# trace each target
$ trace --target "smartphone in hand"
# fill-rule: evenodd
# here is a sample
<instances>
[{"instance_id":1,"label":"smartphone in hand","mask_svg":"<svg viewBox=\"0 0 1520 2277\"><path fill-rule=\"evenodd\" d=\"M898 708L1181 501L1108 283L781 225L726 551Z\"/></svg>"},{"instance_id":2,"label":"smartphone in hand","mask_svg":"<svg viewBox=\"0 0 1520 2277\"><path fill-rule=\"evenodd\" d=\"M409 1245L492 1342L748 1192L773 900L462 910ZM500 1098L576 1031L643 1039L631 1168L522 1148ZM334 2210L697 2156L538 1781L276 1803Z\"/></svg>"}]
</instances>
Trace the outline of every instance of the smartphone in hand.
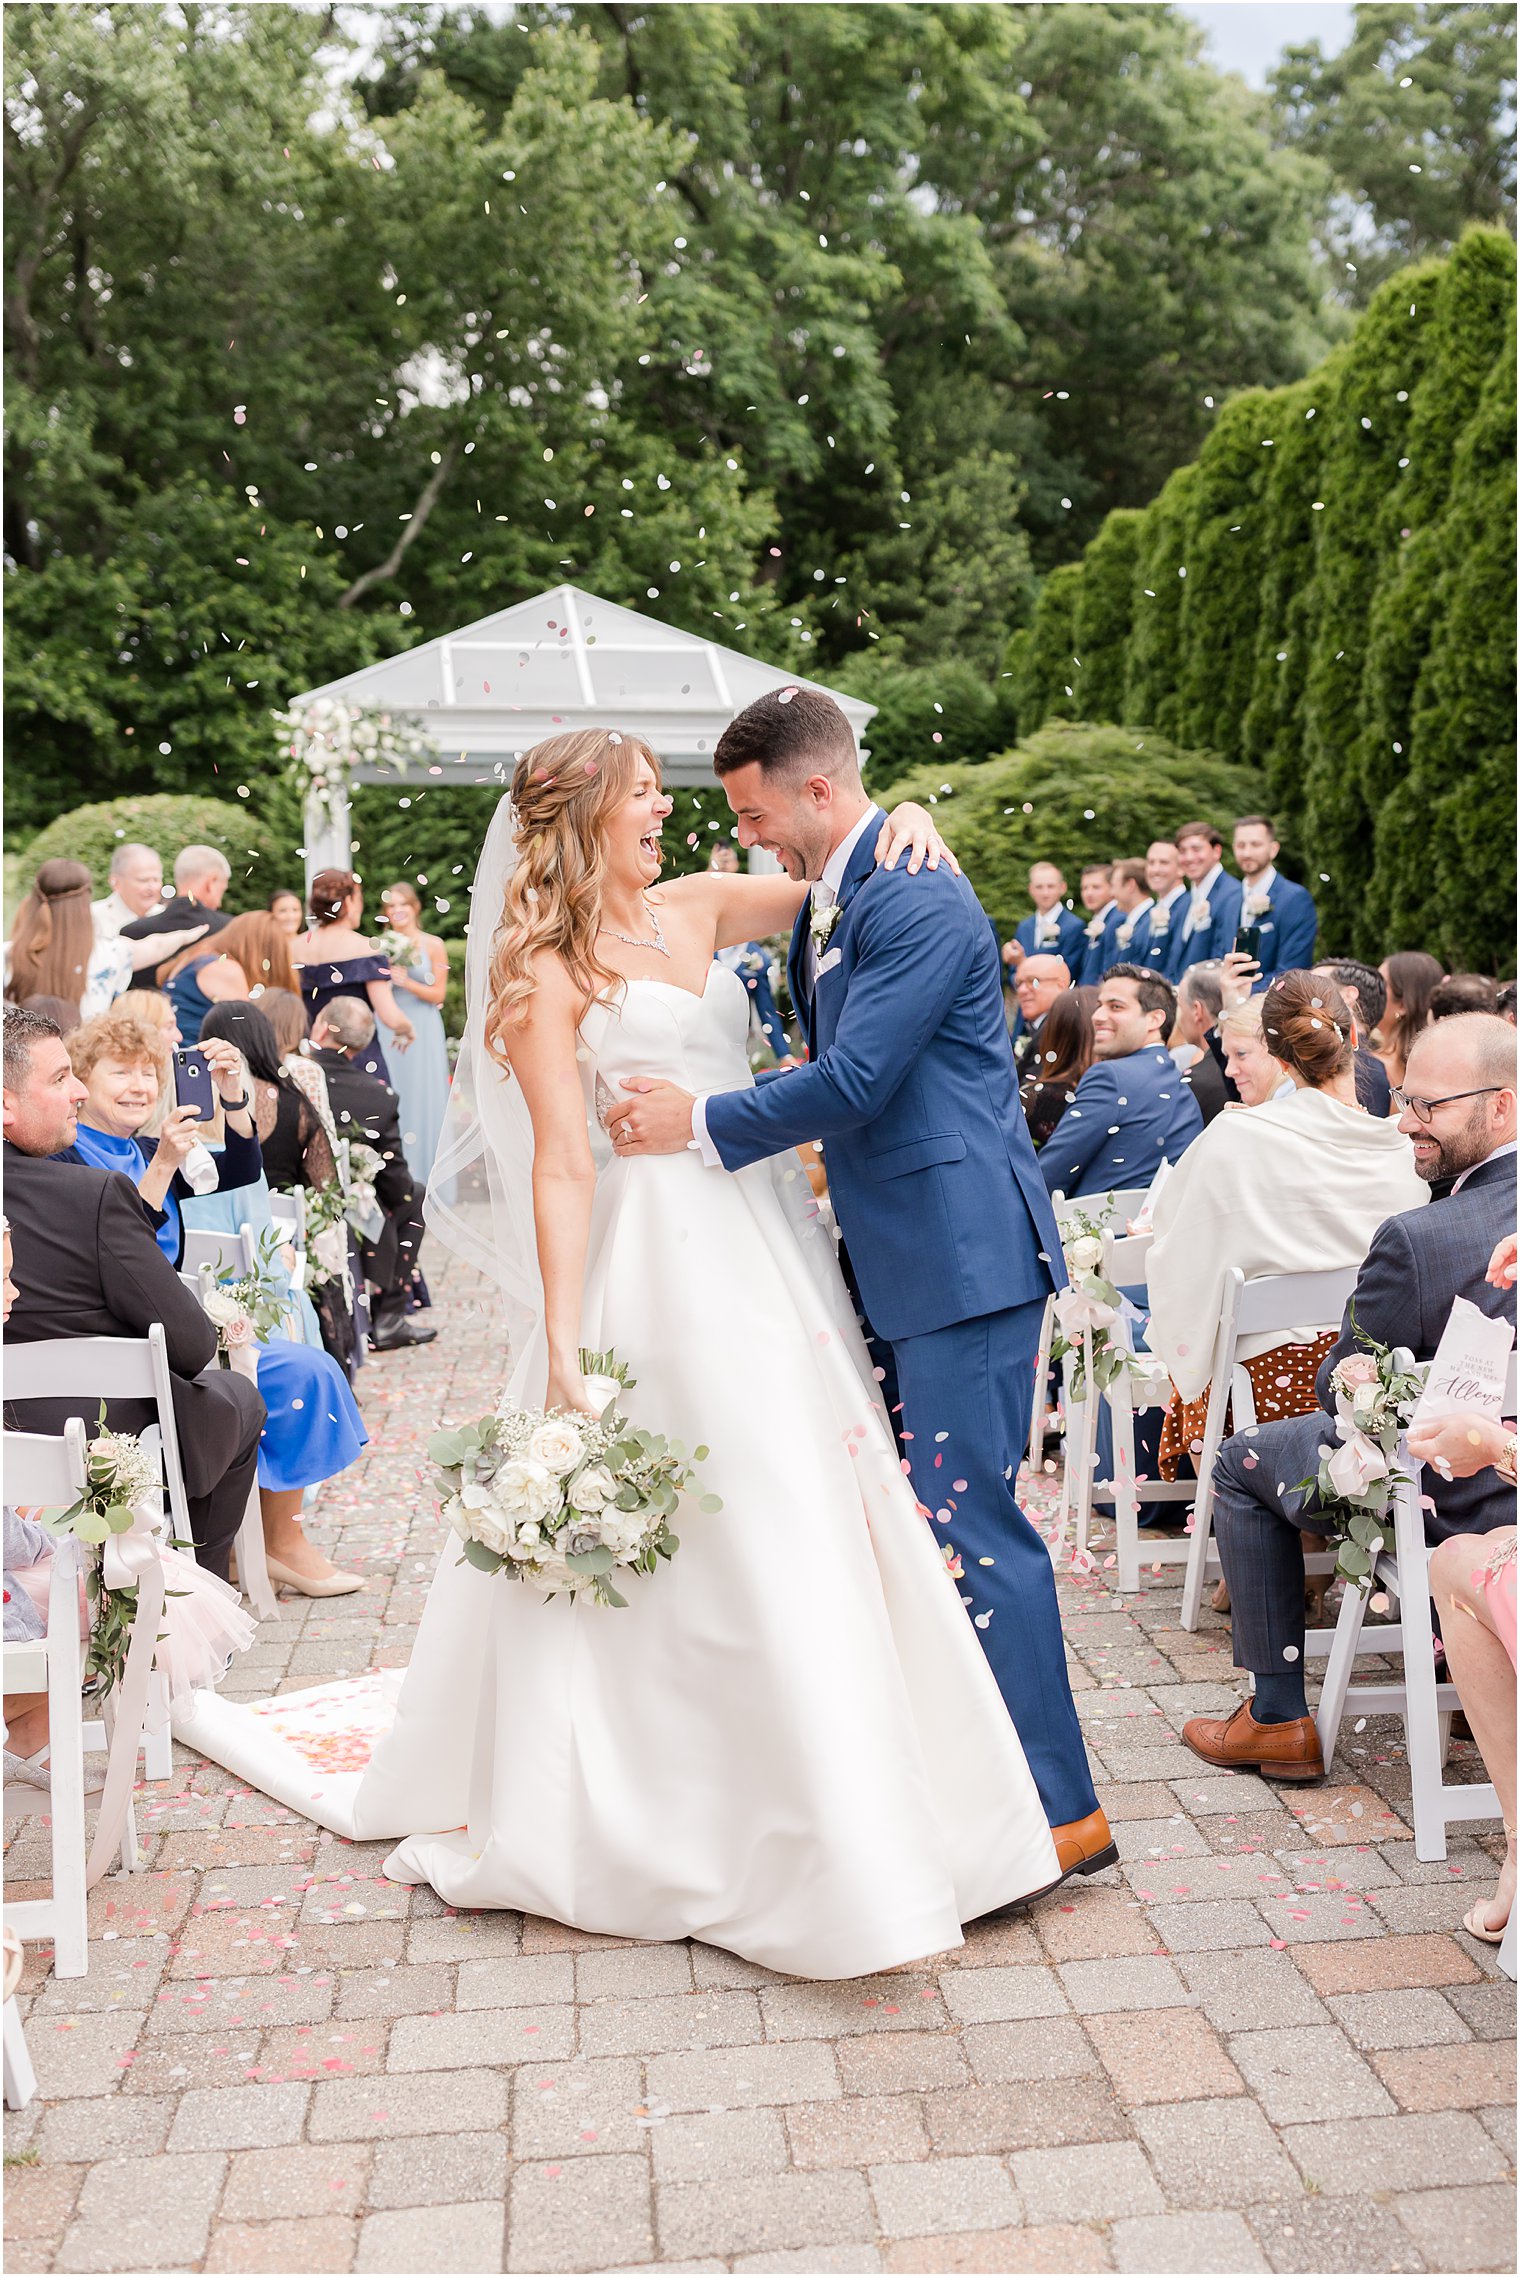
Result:
<instances>
[{"instance_id":1,"label":"smartphone in hand","mask_svg":"<svg viewBox=\"0 0 1520 2277\"><path fill-rule=\"evenodd\" d=\"M204 1054L196 1046L175 1048L172 1054L176 1103L180 1108L193 1108L201 1120L211 1121L216 1111L215 1092L212 1077Z\"/></svg>"},{"instance_id":2,"label":"smartphone in hand","mask_svg":"<svg viewBox=\"0 0 1520 2277\"><path fill-rule=\"evenodd\" d=\"M1238 929L1234 941L1235 953L1247 956L1259 963L1261 952L1261 927L1257 925L1245 925Z\"/></svg>"}]
</instances>

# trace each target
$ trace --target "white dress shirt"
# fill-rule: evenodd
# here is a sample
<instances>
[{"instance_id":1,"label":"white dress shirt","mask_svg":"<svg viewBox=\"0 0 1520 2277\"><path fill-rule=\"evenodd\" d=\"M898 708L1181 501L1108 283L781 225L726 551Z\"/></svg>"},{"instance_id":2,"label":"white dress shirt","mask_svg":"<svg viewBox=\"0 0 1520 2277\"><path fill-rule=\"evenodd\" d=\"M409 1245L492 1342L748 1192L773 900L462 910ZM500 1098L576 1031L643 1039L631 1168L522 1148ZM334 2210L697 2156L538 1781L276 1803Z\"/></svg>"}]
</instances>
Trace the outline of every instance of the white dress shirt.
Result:
<instances>
[{"instance_id":1,"label":"white dress shirt","mask_svg":"<svg viewBox=\"0 0 1520 2277\"><path fill-rule=\"evenodd\" d=\"M1190 938L1194 932L1202 929L1209 919L1208 900L1214 885L1223 873L1221 863L1216 861L1204 877L1191 887L1191 901L1185 925L1186 937Z\"/></svg>"},{"instance_id":2,"label":"white dress shirt","mask_svg":"<svg viewBox=\"0 0 1520 2277\"><path fill-rule=\"evenodd\" d=\"M1274 865L1270 865L1253 880L1245 883L1243 891L1242 913L1243 917L1249 912L1253 915L1265 910L1269 903L1278 875Z\"/></svg>"},{"instance_id":3,"label":"white dress shirt","mask_svg":"<svg viewBox=\"0 0 1520 2277\"><path fill-rule=\"evenodd\" d=\"M882 810L872 804L829 855L813 894L815 904L827 905L825 899L837 901L848 865L863 834L874 822L878 827L884 818ZM705 1166L722 1169L721 1158L708 1133L706 1119L706 1101L709 1093L694 1098L692 1112L693 1148L699 1152ZM817 954L810 934L804 952L804 967L809 995L816 985Z\"/></svg>"},{"instance_id":4,"label":"white dress shirt","mask_svg":"<svg viewBox=\"0 0 1520 2277\"><path fill-rule=\"evenodd\" d=\"M1153 906L1158 915L1164 915L1170 920L1171 913L1180 899L1190 891L1185 882L1181 882L1166 894L1156 899ZM1154 917L1151 934L1155 937L1156 929Z\"/></svg>"},{"instance_id":5,"label":"white dress shirt","mask_svg":"<svg viewBox=\"0 0 1520 2277\"><path fill-rule=\"evenodd\" d=\"M1122 918L1115 934L1115 944L1122 950L1127 950L1131 945L1135 931L1142 916L1155 905L1153 897L1147 896Z\"/></svg>"}]
</instances>

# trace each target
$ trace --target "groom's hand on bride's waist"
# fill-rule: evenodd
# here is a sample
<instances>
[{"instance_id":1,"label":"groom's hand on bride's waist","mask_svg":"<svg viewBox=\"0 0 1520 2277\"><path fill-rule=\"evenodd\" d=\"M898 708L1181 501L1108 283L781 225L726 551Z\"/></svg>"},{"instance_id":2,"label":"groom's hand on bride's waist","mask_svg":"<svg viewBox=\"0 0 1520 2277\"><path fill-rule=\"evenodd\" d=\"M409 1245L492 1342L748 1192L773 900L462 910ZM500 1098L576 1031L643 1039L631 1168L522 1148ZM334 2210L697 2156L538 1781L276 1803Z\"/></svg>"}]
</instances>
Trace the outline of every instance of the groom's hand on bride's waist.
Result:
<instances>
[{"instance_id":1,"label":"groom's hand on bride's waist","mask_svg":"<svg viewBox=\"0 0 1520 2277\"><path fill-rule=\"evenodd\" d=\"M693 1094L660 1078L629 1078L622 1081L621 1089L635 1096L607 1110L605 1122L618 1156L680 1152L693 1145Z\"/></svg>"}]
</instances>

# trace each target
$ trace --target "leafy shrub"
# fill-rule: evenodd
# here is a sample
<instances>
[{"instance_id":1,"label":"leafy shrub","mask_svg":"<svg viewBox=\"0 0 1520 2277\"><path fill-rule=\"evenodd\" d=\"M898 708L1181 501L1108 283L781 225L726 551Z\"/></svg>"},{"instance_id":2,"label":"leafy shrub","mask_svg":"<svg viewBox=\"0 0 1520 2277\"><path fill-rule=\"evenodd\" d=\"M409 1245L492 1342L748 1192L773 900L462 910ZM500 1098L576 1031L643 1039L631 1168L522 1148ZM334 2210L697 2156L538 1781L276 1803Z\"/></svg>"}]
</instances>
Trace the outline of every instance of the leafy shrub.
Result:
<instances>
[{"instance_id":1,"label":"leafy shrub","mask_svg":"<svg viewBox=\"0 0 1520 2277\"><path fill-rule=\"evenodd\" d=\"M936 819L1004 938L1028 910L1027 869L1036 858L1058 861L1074 891L1083 862L1142 855L1148 842L1199 816L1214 819L1226 834L1233 819L1260 806L1261 782L1255 770L1226 763L1209 754L1182 749L1147 729L1052 721L1003 755L981 766L917 771L879 795L886 802L910 796L936 805ZM1296 868L1285 849L1284 874Z\"/></svg>"},{"instance_id":2,"label":"leafy shrub","mask_svg":"<svg viewBox=\"0 0 1520 2277\"><path fill-rule=\"evenodd\" d=\"M869 785L889 784L913 767L951 762L979 763L1006 745L1013 730L1011 683L991 682L969 664L954 660L931 667L907 668L871 655L851 665L838 679L844 690L878 706L864 736L870 755L865 774Z\"/></svg>"},{"instance_id":3,"label":"leafy shrub","mask_svg":"<svg viewBox=\"0 0 1520 2277\"><path fill-rule=\"evenodd\" d=\"M233 871L224 906L234 912L262 907L275 888L288 885L302 891L303 872L292 830L296 802L279 786L265 785L248 805L189 795L127 797L74 809L53 821L23 848L16 867L24 892L41 862L58 857L82 861L90 868L97 896L107 893L110 860L123 841L143 842L160 854L167 883L175 856L187 845L208 844L225 853Z\"/></svg>"}]
</instances>

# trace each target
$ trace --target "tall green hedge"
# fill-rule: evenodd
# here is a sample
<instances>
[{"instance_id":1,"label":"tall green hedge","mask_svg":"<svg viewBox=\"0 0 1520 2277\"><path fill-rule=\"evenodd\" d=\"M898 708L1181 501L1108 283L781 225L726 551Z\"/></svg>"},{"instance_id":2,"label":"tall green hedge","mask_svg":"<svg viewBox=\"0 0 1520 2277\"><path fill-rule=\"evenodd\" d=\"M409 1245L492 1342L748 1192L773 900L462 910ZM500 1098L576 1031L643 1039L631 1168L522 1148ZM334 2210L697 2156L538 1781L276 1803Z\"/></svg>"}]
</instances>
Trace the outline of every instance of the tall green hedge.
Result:
<instances>
[{"instance_id":1,"label":"tall green hedge","mask_svg":"<svg viewBox=\"0 0 1520 2277\"><path fill-rule=\"evenodd\" d=\"M1195 463L1177 471L1145 511L1111 515L1080 560L1051 574L1018 649L1020 730L1072 715L1129 723L1259 769L1256 780L1319 903L1323 942L1374 959L1398 947L1426 946L1450 965L1514 971L1511 863L1514 826L1513 447L1499 434L1515 308L1515 245L1504 231L1471 230L1448 258L1404 269L1376 294L1351 338L1301 383L1232 399Z\"/></svg>"}]
</instances>

